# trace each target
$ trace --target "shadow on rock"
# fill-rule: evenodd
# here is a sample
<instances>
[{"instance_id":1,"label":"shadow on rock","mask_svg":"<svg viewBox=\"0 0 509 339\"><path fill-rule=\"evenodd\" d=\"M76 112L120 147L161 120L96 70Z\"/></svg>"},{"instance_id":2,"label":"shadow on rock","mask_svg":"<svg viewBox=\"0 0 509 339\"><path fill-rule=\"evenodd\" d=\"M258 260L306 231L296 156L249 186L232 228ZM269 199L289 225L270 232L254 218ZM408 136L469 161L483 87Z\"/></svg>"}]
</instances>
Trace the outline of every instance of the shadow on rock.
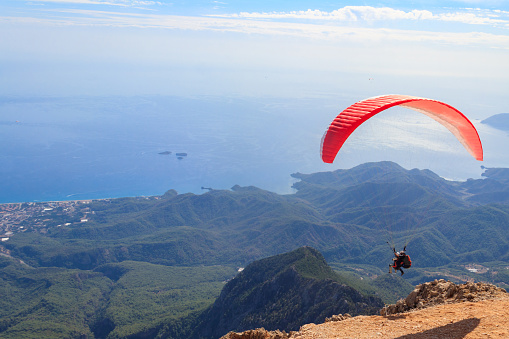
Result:
<instances>
[{"instance_id":1,"label":"shadow on rock","mask_svg":"<svg viewBox=\"0 0 509 339\"><path fill-rule=\"evenodd\" d=\"M471 319L466 319L422 332L413 334L404 335L394 339L414 339L441 338L458 339L463 338L472 331L478 326L480 322L480 318L469 318Z\"/></svg>"}]
</instances>

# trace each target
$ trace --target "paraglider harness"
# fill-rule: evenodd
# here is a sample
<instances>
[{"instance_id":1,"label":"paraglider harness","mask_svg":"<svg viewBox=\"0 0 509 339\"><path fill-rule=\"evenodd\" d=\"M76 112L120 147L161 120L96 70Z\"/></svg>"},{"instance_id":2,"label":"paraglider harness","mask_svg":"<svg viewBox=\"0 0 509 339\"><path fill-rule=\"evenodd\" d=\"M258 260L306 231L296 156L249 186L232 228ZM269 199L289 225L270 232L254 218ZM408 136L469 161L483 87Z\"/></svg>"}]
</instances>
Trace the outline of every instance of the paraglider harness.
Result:
<instances>
[{"instance_id":1,"label":"paraglider harness","mask_svg":"<svg viewBox=\"0 0 509 339\"><path fill-rule=\"evenodd\" d=\"M412 263L410 258L406 253L406 244L404 248L401 252L396 252L394 247L390 248L393 250L395 257L391 260L393 260L393 263L388 266L390 266L389 271L389 273L392 273L392 269L393 267L395 271L400 271L403 276L404 272L402 268L410 268Z\"/></svg>"}]
</instances>

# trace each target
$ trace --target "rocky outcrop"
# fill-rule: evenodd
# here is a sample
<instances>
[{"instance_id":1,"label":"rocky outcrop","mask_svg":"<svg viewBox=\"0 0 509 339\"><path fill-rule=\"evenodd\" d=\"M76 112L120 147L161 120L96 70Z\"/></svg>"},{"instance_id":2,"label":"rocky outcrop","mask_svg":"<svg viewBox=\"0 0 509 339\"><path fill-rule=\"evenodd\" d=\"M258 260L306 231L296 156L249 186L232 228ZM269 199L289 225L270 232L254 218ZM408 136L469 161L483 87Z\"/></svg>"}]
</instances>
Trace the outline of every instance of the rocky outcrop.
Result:
<instances>
[{"instance_id":1,"label":"rocky outcrop","mask_svg":"<svg viewBox=\"0 0 509 339\"><path fill-rule=\"evenodd\" d=\"M259 329L245 331L240 333L236 332L230 332L219 339L289 339L298 337L299 333L295 331L290 331L290 333L283 331L276 330L274 331L268 331L263 328L257 328ZM335 322L345 320L353 317L349 313L343 314L333 315L325 319L325 323L330 322Z\"/></svg>"},{"instance_id":2,"label":"rocky outcrop","mask_svg":"<svg viewBox=\"0 0 509 339\"><path fill-rule=\"evenodd\" d=\"M263 328L253 330L249 330L241 333L234 332L230 332L219 339L287 339L291 337L286 332L277 330L273 331L268 331Z\"/></svg>"},{"instance_id":3,"label":"rocky outcrop","mask_svg":"<svg viewBox=\"0 0 509 339\"><path fill-rule=\"evenodd\" d=\"M386 306L380 312L381 315L386 316L394 314L441 304L448 303L470 301L478 301L493 298L507 293L505 290L494 285L480 282L476 283L469 282L458 285L452 282L441 279L430 282L420 284L404 299L399 300L396 304Z\"/></svg>"}]
</instances>

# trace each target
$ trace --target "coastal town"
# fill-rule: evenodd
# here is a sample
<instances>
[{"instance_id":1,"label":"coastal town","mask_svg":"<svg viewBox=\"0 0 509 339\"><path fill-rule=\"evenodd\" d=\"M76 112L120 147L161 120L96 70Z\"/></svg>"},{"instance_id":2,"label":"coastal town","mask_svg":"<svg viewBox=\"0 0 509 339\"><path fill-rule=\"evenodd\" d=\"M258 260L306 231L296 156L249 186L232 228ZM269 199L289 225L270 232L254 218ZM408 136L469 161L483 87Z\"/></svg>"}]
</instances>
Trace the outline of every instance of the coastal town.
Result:
<instances>
[{"instance_id":1,"label":"coastal town","mask_svg":"<svg viewBox=\"0 0 509 339\"><path fill-rule=\"evenodd\" d=\"M33 232L46 233L50 227L57 227L68 226L74 223L82 223L87 222L90 215L94 213L88 206L92 200L77 200L75 201L37 202L15 203L0 204L0 238L2 242L5 242L18 233L25 232Z\"/></svg>"},{"instance_id":2,"label":"coastal town","mask_svg":"<svg viewBox=\"0 0 509 339\"><path fill-rule=\"evenodd\" d=\"M86 223L97 213L93 210L93 206L108 204L116 200L116 198L103 198L105 199L61 201L37 202L9 203L0 204L0 243L7 242L13 237L20 233L27 232L47 233L49 229L57 227L63 227ZM159 200L160 196L141 196L123 199L147 200Z\"/></svg>"}]
</instances>

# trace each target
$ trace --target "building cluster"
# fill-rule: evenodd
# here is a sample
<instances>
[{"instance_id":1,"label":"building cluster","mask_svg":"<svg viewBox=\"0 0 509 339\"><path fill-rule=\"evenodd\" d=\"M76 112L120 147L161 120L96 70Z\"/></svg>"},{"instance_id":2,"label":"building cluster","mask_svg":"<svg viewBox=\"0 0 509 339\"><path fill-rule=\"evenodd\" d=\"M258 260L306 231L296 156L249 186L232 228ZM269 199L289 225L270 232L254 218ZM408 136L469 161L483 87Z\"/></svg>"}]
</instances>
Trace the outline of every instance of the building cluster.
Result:
<instances>
[{"instance_id":1,"label":"building cluster","mask_svg":"<svg viewBox=\"0 0 509 339\"><path fill-rule=\"evenodd\" d=\"M8 241L13 236L17 233L30 231L43 233L47 232L48 228L54 226L58 227L71 225L73 223L79 223L88 221L89 216L94 213L88 206L90 200L80 200L78 201L40 202L16 203L0 204L0 238L2 242Z\"/></svg>"}]
</instances>

